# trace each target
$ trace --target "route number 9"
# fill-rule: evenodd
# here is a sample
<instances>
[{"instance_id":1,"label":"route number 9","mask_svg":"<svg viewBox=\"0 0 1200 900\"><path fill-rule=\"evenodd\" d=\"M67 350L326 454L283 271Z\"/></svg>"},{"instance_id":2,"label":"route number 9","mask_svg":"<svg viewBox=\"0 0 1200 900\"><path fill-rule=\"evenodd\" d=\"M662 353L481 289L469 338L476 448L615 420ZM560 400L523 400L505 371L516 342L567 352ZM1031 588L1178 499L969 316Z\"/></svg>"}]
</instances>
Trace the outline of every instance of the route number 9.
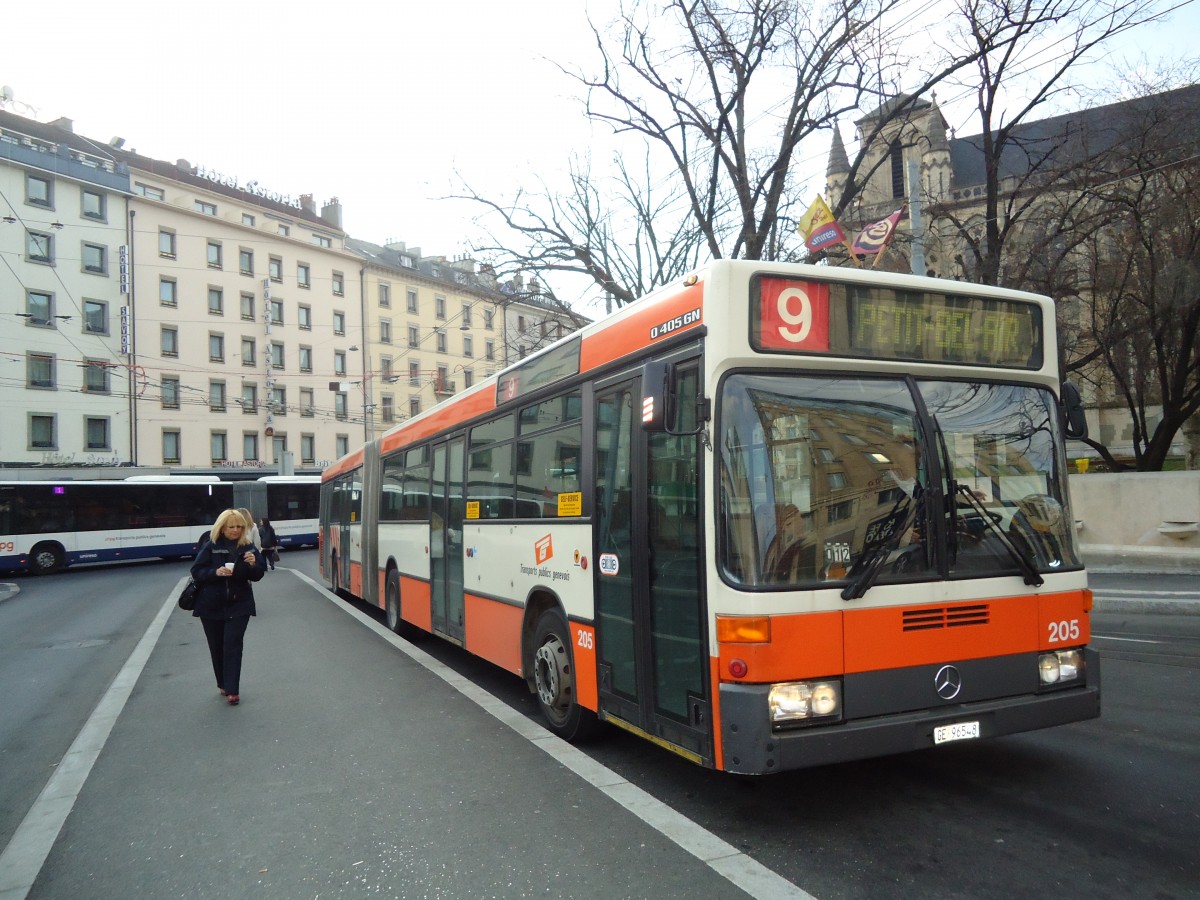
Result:
<instances>
[{"instance_id":1,"label":"route number 9","mask_svg":"<svg viewBox=\"0 0 1200 900\"><path fill-rule=\"evenodd\" d=\"M801 288L793 287L780 292L777 302L777 315L786 327L782 326L778 328L778 333L784 340L794 343L801 343L807 339L811 331L813 320L813 312L812 303L806 291Z\"/></svg>"}]
</instances>

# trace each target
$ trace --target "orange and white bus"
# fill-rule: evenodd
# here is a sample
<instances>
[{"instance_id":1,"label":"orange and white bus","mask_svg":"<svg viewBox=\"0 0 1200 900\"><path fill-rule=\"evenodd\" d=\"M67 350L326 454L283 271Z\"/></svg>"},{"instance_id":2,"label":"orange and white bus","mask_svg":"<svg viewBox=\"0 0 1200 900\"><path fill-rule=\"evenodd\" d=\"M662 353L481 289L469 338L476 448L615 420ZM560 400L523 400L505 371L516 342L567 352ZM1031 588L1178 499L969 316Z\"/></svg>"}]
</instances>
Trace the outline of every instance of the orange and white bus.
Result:
<instances>
[{"instance_id":1,"label":"orange and white bus","mask_svg":"<svg viewBox=\"0 0 1200 900\"><path fill-rule=\"evenodd\" d=\"M869 271L747 261L719 261L556 343L403 423L325 470L321 498L321 567L333 588L381 608L397 633L430 631L524 678L536 693L551 732L575 740L607 721L708 767L738 773L767 773L1020 732L1099 716L1099 664L1089 643L1091 599L1070 513L1063 437L1083 431L1078 395L1058 379L1053 302L1047 297L977 285Z\"/></svg>"}]
</instances>

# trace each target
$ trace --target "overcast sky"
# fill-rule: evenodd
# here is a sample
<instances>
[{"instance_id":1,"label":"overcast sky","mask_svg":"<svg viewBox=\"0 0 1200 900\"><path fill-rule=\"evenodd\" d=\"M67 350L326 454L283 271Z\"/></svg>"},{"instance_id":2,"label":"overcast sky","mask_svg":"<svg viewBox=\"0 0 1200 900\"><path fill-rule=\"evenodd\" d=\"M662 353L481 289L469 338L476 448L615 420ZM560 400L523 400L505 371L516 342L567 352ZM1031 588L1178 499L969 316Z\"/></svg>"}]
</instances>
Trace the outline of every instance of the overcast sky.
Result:
<instances>
[{"instance_id":1,"label":"overcast sky","mask_svg":"<svg viewBox=\"0 0 1200 900\"><path fill-rule=\"evenodd\" d=\"M108 4L70 0L39 2L6 3L0 81L15 91L9 110L47 122L63 115L74 120L76 132L101 141L120 135L128 148L158 159L182 159L287 194L313 193L318 206L336 194L342 201L348 233L368 241L402 240L430 255L458 256L469 248L476 206L436 199L454 191L456 170L481 192L500 198L565 170L569 155L608 140L602 129L595 133L583 117L578 86L548 60L593 71L596 55L584 8L600 26L608 23L618 0L442 0L435 3L284 0L220 0L182 5L140 0ZM1200 30L1200 3L1193 2L1167 26L1141 33L1132 45L1114 52L1114 59L1192 53ZM828 141L807 149L800 165L823 177Z\"/></svg>"}]
</instances>

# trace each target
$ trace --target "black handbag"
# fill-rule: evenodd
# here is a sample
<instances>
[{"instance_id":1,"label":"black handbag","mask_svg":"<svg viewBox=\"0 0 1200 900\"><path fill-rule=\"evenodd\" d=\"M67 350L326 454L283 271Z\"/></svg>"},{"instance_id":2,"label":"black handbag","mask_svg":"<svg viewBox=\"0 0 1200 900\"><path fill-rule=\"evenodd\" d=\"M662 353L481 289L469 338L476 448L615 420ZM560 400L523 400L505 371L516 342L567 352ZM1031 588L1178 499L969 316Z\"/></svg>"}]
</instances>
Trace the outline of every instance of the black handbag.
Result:
<instances>
[{"instance_id":1,"label":"black handbag","mask_svg":"<svg viewBox=\"0 0 1200 900\"><path fill-rule=\"evenodd\" d=\"M184 587L179 596L178 601L178 605L181 610L188 611L194 610L197 596L199 591L199 587L193 579L189 578L188 582Z\"/></svg>"}]
</instances>

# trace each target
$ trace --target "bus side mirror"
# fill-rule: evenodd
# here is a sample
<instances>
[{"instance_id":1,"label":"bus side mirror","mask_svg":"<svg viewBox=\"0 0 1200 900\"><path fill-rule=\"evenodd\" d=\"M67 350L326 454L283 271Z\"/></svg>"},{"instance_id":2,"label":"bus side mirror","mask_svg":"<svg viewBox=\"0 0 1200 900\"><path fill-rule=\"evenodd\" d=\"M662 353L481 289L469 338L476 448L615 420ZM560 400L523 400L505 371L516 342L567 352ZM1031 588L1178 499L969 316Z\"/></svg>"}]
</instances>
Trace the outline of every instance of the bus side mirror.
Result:
<instances>
[{"instance_id":1,"label":"bus side mirror","mask_svg":"<svg viewBox=\"0 0 1200 900\"><path fill-rule=\"evenodd\" d=\"M672 367L668 362L653 360L645 363L642 370L642 426L645 431L655 433L667 432L674 415L674 396L671 389L672 377Z\"/></svg>"},{"instance_id":2,"label":"bus side mirror","mask_svg":"<svg viewBox=\"0 0 1200 900\"><path fill-rule=\"evenodd\" d=\"M1067 438L1078 440L1087 438L1088 428L1081 395L1077 387L1072 382L1062 382L1061 401L1064 419L1064 433Z\"/></svg>"}]
</instances>

